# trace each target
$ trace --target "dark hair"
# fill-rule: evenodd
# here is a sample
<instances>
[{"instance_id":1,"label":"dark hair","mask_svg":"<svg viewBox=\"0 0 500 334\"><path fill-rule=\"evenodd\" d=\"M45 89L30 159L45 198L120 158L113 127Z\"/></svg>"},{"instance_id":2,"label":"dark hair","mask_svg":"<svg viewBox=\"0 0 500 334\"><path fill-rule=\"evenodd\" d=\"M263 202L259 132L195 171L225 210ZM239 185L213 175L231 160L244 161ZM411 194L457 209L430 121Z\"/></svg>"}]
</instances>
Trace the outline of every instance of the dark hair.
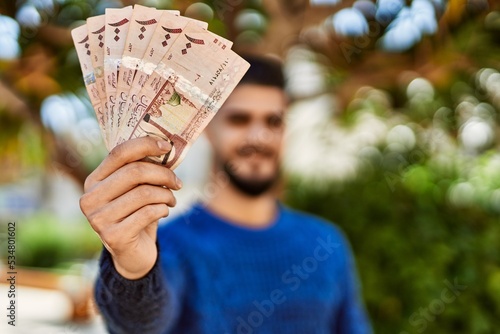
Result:
<instances>
[{"instance_id":1,"label":"dark hair","mask_svg":"<svg viewBox=\"0 0 500 334\"><path fill-rule=\"evenodd\" d=\"M256 84L277 87L285 90L285 81L281 62L275 59L266 56L246 55L241 55L251 66L238 84Z\"/></svg>"}]
</instances>

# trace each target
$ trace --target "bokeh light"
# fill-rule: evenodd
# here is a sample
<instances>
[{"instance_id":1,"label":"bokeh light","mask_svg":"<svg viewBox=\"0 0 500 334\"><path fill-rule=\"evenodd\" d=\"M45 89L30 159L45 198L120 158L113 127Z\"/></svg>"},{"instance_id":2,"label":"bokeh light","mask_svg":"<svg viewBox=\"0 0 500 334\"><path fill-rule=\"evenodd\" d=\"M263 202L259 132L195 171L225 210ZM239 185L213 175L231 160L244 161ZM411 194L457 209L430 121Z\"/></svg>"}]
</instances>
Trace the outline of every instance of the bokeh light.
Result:
<instances>
[{"instance_id":1,"label":"bokeh light","mask_svg":"<svg viewBox=\"0 0 500 334\"><path fill-rule=\"evenodd\" d=\"M184 15L191 18L200 20L208 22L212 21L212 20L214 16L214 12L212 8L208 5L204 3L200 2L195 2L186 8Z\"/></svg>"},{"instance_id":2,"label":"bokeh light","mask_svg":"<svg viewBox=\"0 0 500 334\"><path fill-rule=\"evenodd\" d=\"M19 45L17 41L20 33L20 28L17 22L13 19L7 16L0 15L0 59L10 60L18 57L20 53L20 49Z\"/></svg>"},{"instance_id":3,"label":"bokeh light","mask_svg":"<svg viewBox=\"0 0 500 334\"><path fill-rule=\"evenodd\" d=\"M400 11L394 21L388 26L387 31L381 40L380 45L385 50L393 52L402 52L407 50L414 46L421 38L421 32L416 24L415 24L413 15L410 8L404 6Z\"/></svg>"},{"instance_id":4,"label":"bokeh light","mask_svg":"<svg viewBox=\"0 0 500 334\"><path fill-rule=\"evenodd\" d=\"M415 147L416 143L416 137L414 132L409 126L405 125L397 125L391 129L387 134L386 141L387 139L388 148L394 151L409 151Z\"/></svg>"},{"instance_id":5,"label":"bokeh light","mask_svg":"<svg viewBox=\"0 0 500 334\"><path fill-rule=\"evenodd\" d=\"M342 0L310 0L311 5L321 6L322 5L335 5L339 4Z\"/></svg>"},{"instance_id":6,"label":"bokeh light","mask_svg":"<svg viewBox=\"0 0 500 334\"><path fill-rule=\"evenodd\" d=\"M422 34L434 34L437 30L437 26L436 15L434 7L428 0L413 0L411 4L411 12L414 24L416 25Z\"/></svg>"},{"instance_id":7,"label":"bokeh light","mask_svg":"<svg viewBox=\"0 0 500 334\"><path fill-rule=\"evenodd\" d=\"M387 24L395 18L403 7L406 1L402 0L377 0L377 8L375 16L378 22L383 24Z\"/></svg>"},{"instance_id":8,"label":"bokeh light","mask_svg":"<svg viewBox=\"0 0 500 334\"><path fill-rule=\"evenodd\" d=\"M377 10L377 6L372 1L368 0L358 0L353 3L353 8L354 8L361 12L366 18L370 20L375 18Z\"/></svg>"},{"instance_id":9,"label":"bokeh light","mask_svg":"<svg viewBox=\"0 0 500 334\"><path fill-rule=\"evenodd\" d=\"M36 8L36 7L28 3L28 4L23 5L18 11L16 16L16 20L18 21L21 26L23 26L31 28L35 28L39 27L42 21L40 14Z\"/></svg>"},{"instance_id":10,"label":"bokeh light","mask_svg":"<svg viewBox=\"0 0 500 334\"><path fill-rule=\"evenodd\" d=\"M482 119L478 117L472 117L464 123L460 129L459 137L462 144L467 152L472 153L478 153L489 147L492 143L494 139L494 130L491 125L486 122Z\"/></svg>"},{"instance_id":11,"label":"bokeh light","mask_svg":"<svg viewBox=\"0 0 500 334\"><path fill-rule=\"evenodd\" d=\"M285 69L285 73L287 78L289 94L295 98L303 98L318 94L325 89L324 73L324 69L318 62L314 61L314 53L307 49L297 46L289 50L287 57L287 61Z\"/></svg>"},{"instance_id":12,"label":"bokeh light","mask_svg":"<svg viewBox=\"0 0 500 334\"><path fill-rule=\"evenodd\" d=\"M427 80L423 78L417 78L413 80L412 80L408 86L407 89L407 96L409 99L425 97L427 99L433 99L434 95L434 89L431 83Z\"/></svg>"},{"instance_id":13,"label":"bokeh light","mask_svg":"<svg viewBox=\"0 0 500 334\"><path fill-rule=\"evenodd\" d=\"M234 24L237 29L241 31L247 30L251 30L262 31L266 28L267 23L265 18L259 11L252 9L246 9L239 12L235 19Z\"/></svg>"},{"instance_id":14,"label":"bokeh light","mask_svg":"<svg viewBox=\"0 0 500 334\"><path fill-rule=\"evenodd\" d=\"M343 36L353 36L351 37L361 36L368 33L368 23L364 15L358 9L354 8L345 8L336 13L332 18L333 27L336 33Z\"/></svg>"}]
</instances>

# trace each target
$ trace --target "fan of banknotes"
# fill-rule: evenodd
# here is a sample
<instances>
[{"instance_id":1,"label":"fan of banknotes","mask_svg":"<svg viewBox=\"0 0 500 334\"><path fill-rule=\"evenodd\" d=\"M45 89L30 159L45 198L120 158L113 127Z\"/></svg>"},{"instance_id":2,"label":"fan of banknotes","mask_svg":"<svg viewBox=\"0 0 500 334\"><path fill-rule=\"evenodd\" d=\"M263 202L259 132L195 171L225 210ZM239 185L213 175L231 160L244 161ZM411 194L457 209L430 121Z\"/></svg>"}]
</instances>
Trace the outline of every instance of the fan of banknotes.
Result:
<instances>
[{"instance_id":1,"label":"fan of banknotes","mask_svg":"<svg viewBox=\"0 0 500 334\"><path fill-rule=\"evenodd\" d=\"M85 24L71 31L87 91L96 114L105 144L108 150L129 139L144 136L153 136L167 140L173 145L171 152L163 156L150 158L155 161L173 169L179 165L189 148L216 113L248 69L249 64L232 50L231 42L207 30L208 23L180 16L179 11L163 10L136 5L118 9L109 7L103 15L88 18Z\"/></svg>"}]
</instances>

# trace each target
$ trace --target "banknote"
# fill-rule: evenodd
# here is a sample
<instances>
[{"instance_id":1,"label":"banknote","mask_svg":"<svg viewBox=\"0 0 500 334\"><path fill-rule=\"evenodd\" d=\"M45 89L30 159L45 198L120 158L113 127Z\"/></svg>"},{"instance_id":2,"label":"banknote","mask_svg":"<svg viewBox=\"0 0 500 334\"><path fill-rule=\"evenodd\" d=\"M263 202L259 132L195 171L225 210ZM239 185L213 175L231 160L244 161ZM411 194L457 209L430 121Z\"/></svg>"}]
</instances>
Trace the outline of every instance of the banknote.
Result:
<instances>
[{"instance_id":1,"label":"banknote","mask_svg":"<svg viewBox=\"0 0 500 334\"><path fill-rule=\"evenodd\" d=\"M113 139L116 133L116 93L121 59L129 29L133 8L132 6L121 8L107 8L105 11L105 23L106 27L105 32L104 72L106 93L106 105L108 112L107 129L108 143L112 146Z\"/></svg>"},{"instance_id":2,"label":"banknote","mask_svg":"<svg viewBox=\"0 0 500 334\"><path fill-rule=\"evenodd\" d=\"M180 35L187 24L192 22L205 30L209 25L205 22L179 16L166 11L161 16L146 51L138 64L134 80L128 94L128 98L123 116L124 122L121 123L119 133L123 127L128 127L130 117L132 117L133 105L140 102L138 99L138 94L164 56Z\"/></svg>"},{"instance_id":3,"label":"banknote","mask_svg":"<svg viewBox=\"0 0 500 334\"><path fill-rule=\"evenodd\" d=\"M97 84L91 57L88 28L86 24L85 24L72 30L71 33L79 61L85 85L87 91L93 108L96 114L97 119L106 147L110 150L110 146L107 140L106 131L106 123L104 118L105 116L103 110L99 93L99 89Z\"/></svg>"},{"instance_id":4,"label":"banknote","mask_svg":"<svg viewBox=\"0 0 500 334\"><path fill-rule=\"evenodd\" d=\"M155 136L170 141L173 148L168 154L160 157L152 157L151 160L173 169L177 167L183 159L187 151L216 113L248 69L249 64L212 34L193 25L189 25L181 36L172 47L163 63L164 67L163 78L168 77L161 86L154 89L145 86L139 95L146 102L143 107L144 111L138 113L139 117L131 123L134 127L131 134L127 139L143 136ZM123 131L121 135L127 136Z\"/></svg>"},{"instance_id":5,"label":"banknote","mask_svg":"<svg viewBox=\"0 0 500 334\"><path fill-rule=\"evenodd\" d=\"M106 107L106 90L104 76L104 56L105 34L104 35L105 27L105 19L104 15L87 18L87 26L91 55L91 59L94 71L95 78L102 110L103 112L103 121L106 132L106 142L109 137L108 130L109 130L108 121L108 111Z\"/></svg>"},{"instance_id":6,"label":"banknote","mask_svg":"<svg viewBox=\"0 0 500 334\"><path fill-rule=\"evenodd\" d=\"M117 111L114 125L116 125L115 129L119 129L122 122L123 116L126 109L126 105L128 98L128 93L132 85L136 72L137 68L141 61L152 37L159 20L164 11L139 5L135 5L133 9L129 30L131 32L127 36L121 60L120 69L120 74L118 78L116 94L116 101ZM178 11L169 11L173 14L178 14Z\"/></svg>"},{"instance_id":7,"label":"banknote","mask_svg":"<svg viewBox=\"0 0 500 334\"><path fill-rule=\"evenodd\" d=\"M121 143L129 139L146 106L148 105L152 98L165 83L170 75L169 66L172 55L169 51L172 46L176 44L177 38L187 31L191 34L202 34L203 36L213 40L209 47L216 47L216 50L228 50L232 47L232 42L208 31L194 21L190 21L185 25L184 32L180 31L175 37L175 41L169 46L167 45L168 50L164 52L164 56L148 77L147 81L141 88L140 94L136 94L129 105L128 110L128 114L120 128L120 136L116 138L115 144ZM186 49L182 41L179 49ZM201 57L211 57L208 54ZM214 61L219 62L216 58Z\"/></svg>"},{"instance_id":8,"label":"banknote","mask_svg":"<svg viewBox=\"0 0 500 334\"><path fill-rule=\"evenodd\" d=\"M178 166L191 146L247 71L249 64L232 50L232 42L207 30L208 23L180 16L178 11L165 11L138 5L117 9L106 9L104 15L88 18L85 25L71 31L87 90L108 150L129 139L144 136L152 136L168 140L173 148L167 155L148 158L152 162L164 165L173 169Z\"/></svg>"}]
</instances>

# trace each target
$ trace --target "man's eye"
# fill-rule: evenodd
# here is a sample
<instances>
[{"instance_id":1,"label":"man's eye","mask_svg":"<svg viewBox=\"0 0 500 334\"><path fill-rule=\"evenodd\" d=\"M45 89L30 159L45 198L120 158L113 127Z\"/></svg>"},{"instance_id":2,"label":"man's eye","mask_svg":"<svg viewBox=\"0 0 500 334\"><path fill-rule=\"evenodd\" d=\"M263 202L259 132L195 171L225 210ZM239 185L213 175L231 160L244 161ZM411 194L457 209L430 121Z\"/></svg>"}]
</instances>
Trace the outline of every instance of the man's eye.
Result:
<instances>
[{"instance_id":1,"label":"man's eye","mask_svg":"<svg viewBox=\"0 0 500 334\"><path fill-rule=\"evenodd\" d=\"M233 125L244 125L248 123L249 119L247 116L243 115L233 115L229 117L228 118L228 122Z\"/></svg>"},{"instance_id":2,"label":"man's eye","mask_svg":"<svg viewBox=\"0 0 500 334\"><path fill-rule=\"evenodd\" d=\"M271 128L278 128L282 126L283 122L283 120L281 116L272 116L268 118L268 126Z\"/></svg>"}]
</instances>

